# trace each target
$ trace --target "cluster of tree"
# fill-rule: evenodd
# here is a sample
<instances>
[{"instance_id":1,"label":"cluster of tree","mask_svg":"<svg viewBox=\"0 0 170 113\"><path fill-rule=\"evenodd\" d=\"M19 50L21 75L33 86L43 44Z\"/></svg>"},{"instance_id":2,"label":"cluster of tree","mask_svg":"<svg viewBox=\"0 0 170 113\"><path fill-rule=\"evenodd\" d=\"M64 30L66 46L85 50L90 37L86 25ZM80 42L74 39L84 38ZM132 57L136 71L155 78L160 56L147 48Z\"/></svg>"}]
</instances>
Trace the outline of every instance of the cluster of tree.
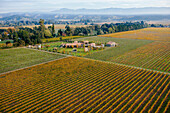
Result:
<instances>
[{"instance_id":1,"label":"cluster of tree","mask_svg":"<svg viewBox=\"0 0 170 113\"><path fill-rule=\"evenodd\" d=\"M27 21L22 20L20 21L0 21L0 26L3 27L19 26L36 25L40 25L39 21L31 20L25 20ZM80 24L87 25L92 23L95 21L90 20L86 19L88 20L80 19L82 20L70 21L62 21L48 20L44 21L45 26L47 24L60 24L73 25Z\"/></svg>"},{"instance_id":2,"label":"cluster of tree","mask_svg":"<svg viewBox=\"0 0 170 113\"><path fill-rule=\"evenodd\" d=\"M46 38L51 38L56 35L55 34L54 23L53 25L48 27L49 28L45 28L44 21L43 19L40 19L39 24L40 22L40 26L38 27L34 27L33 29L29 28L9 28L5 31L1 32L0 37L1 40L5 40L12 39L14 42L13 46L21 46L30 45L42 43L41 39Z\"/></svg>"},{"instance_id":3,"label":"cluster of tree","mask_svg":"<svg viewBox=\"0 0 170 113\"><path fill-rule=\"evenodd\" d=\"M120 23L112 24L114 23L109 24L97 25L93 25L85 27L80 27L72 28L71 29L69 25L66 25L65 29L59 29L57 34L55 31L54 24L53 24L47 28L45 27L43 18L42 20L41 18L39 22L40 26L39 27L29 28L10 28L5 31L4 30L0 30L0 39L3 40L12 39L14 42L14 46L18 46L31 45L35 44L42 43L41 39L48 38L57 37L55 36L62 38L62 36L90 36L106 34L111 33L126 31L134 30L144 28L149 26L148 24L143 22L144 21L138 22L133 22L135 23L128 22L124 23ZM83 21L84 23L84 20L80 20Z\"/></svg>"},{"instance_id":4,"label":"cluster of tree","mask_svg":"<svg viewBox=\"0 0 170 113\"><path fill-rule=\"evenodd\" d=\"M151 27L168 27L170 26L159 24L150 24Z\"/></svg>"},{"instance_id":5,"label":"cluster of tree","mask_svg":"<svg viewBox=\"0 0 170 113\"><path fill-rule=\"evenodd\" d=\"M39 22L37 21L25 21L21 20L23 21L1 21L0 24L1 27L5 27L18 26L23 26L26 25L24 26L29 25L39 25Z\"/></svg>"},{"instance_id":6,"label":"cluster of tree","mask_svg":"<svg viewBox=\"0 0 170 113\"><path fill-rule=\"evenodd\" d=\"M111 33L118 32L127 31L139 29L143 28L148 27L148 24L143 22L143 21L139 22L133 22L135 23L128 22L124 23L108 24L104 24L100 26L101 25L95 25L84 27L78 27L74 29L72 29L67 25L65 28L67 29L63 30L58 30L58 36L62 36L67 35L65 36L70 36L75 35L73 36L82 35L88 36L93 35L99 35Z\"/></svg>"}]
</instances>

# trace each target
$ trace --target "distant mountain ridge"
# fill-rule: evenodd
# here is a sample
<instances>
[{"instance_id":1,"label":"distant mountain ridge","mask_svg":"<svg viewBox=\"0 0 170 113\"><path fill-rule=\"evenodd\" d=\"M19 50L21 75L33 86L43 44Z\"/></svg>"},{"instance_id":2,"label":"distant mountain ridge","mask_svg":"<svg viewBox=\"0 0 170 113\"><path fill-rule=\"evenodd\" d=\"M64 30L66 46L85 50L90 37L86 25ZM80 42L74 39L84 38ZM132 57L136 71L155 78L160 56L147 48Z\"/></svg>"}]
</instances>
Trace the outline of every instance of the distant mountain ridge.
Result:
<instances>
[{"instance_id":1,"label":"distant mountain ridge","mask_svg":"<svg viewBox=\"0 0 170 113\"><path fill-rule=\"evenodd\" d=\"M71 21L84 19L87 20L91 20L99 22L108 21L106 22L115 21L158 21L162 20L167 21L165 20L170 20L170 7L149 7L145 8L114 8L96 9L84 9L86 8L80 9L70 9L64 8L60 9L50 12L19 12L5 13L1 14L0 12L0 22L5 21L39 21L39 19L44 19L47 21L56 21L67 20Z\"/></svg>"},{"instance_id":2,"label":"distant mountain ridge","mask_svg":"<svg viewBox=\"0 0 170 113\"><path fill-rule=\"evenodd\" d=\"M22 15L23 16L17 15L13 15L11 16L0 18L0 20L14 21L19 21L26 20L24 21L28 20L32 20L32 18L31 17Z\"/></svg>"},{"instance_id":3,"label":"distant mountain ridge","mask_svg":"<svg viewBox=\"0 0 170 113\"><path fill-rule=\"evenodd\" d=\"M52 11L53 13L62 14L110 14L125 15L143 14L170 14L170 7L147 7L145 8L113 8L97 9L84 9L86 8L80 9L71 9L63 8L58 10Z\"/></svg>"},{"instance_id":4,"label":"distant mountain ridge","mask_svg":"<svg viewBox=\"0 0 170 113\"><path fill-rule=\"evenodd\" d=\"M111 15L93 14L95 15L89 14L84 15L82 14L54 14L34 14L25 13L21 14L16 14L11 16L11 15L3 17L0 18L0 21L31 21L39 21L39 19L44 19L48 21L59 21L64 20L71 21L84 19L82 20L90 20L103 22L104 21L158 21L162 20L167 21L165 20L170 20L170 14L164 15L160 14L144 15Z\"/></svg>"}]
</instances>

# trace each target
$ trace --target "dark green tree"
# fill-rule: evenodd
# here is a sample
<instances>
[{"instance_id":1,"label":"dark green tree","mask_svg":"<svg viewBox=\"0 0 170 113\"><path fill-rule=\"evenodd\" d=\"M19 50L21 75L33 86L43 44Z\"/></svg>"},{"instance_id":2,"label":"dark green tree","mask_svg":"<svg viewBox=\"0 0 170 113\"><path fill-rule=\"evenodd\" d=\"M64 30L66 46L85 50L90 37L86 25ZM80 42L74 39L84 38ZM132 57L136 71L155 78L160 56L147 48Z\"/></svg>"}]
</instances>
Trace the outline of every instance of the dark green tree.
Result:
<instances>
[{"instance_id":1,"label":"dark green tree","mask_svg":"<svg viewBox=\"0 0 170 113\"><path fill-rule=\"evenodd\" d=\"M8 33L6 32L4 32L2 37L4 41L5 40L9 38L8 36Z\"/></svg>"},{"instance_id":2,"label":"dark green tree","mask_svg":"<svg viewBox=\"0 0 170 113\"><path fill-rule=\"evenodd\" d=\"M55 29L54 24L53 22L52 29L52 36L55 37Z\"/></svg>"},{"instance_id":3,"label":"dark green tree","mask_svg":"<svg viewBox=\"0 0 170 113\"><path fill-rule=\"evenodd\" d=\"M18 34L16 31L14 34L14 39L13 37L14 43L17 42L18 42L18 37L19 39Z\"/></svg>"},{"instance_id":4,"label":"dark green tree","mask_svg":"<svg viewBox=\"0 0 170 113\"><path fill-rule=\"evenodd\" d=\"M60 41L62 41L62 36L60 36Z\"/></svg>"},{"instance_id":5,"label":"dark green tree","mask_svg":"<svg viewBox=\"0 0 170 113\"><path fill-rule=\"evenodd\" d=\"M70 27L71 26L66 25L65 30L66 28L65 32L67 36L71 36L72 35L72 31Z\"/></svg>"},{"instance_id":6,"label":"dark green tree","mask_svg":"<svg viewBox=\"0 0 170 113\"><path fill-rule=\"evenodd\" d=\"M19 45L20 46L25 46L25 41L24 40L20 40L18 41Z\"/></svg>"},{"instance_id":7,"label":"dark green tree","mask_svg":"<svg viewBox=\"0 0 170 113\"><path fill-rule=\"evenodd\" d=\"M8 28L7 31L9 35L9 39L13 39L13 35L15 31L15 29L13 28Z\"/></svg>"},{"instance_id":8,"label":"dark green tree","mask_svg":"<svg viewBox=\"0 0 170 113\"><path fill-rule=\"evenodd\" d=\"M61 29L59 29L57 35L58 36L62 36L63 32Z\"/></svg>"},{"instance_id":9,"label":"dark green tree","mask_svg":"<svg viewBox=\"0 0 170 113\"><path fill-rule=\"evenodd\" d=\"M32 43L30 39L29 32L25 30L22 31L22 37L23 35L22 40L24 40L26 45L27 45Z\"/></svg>"},{"instance_id":10,"label":"dark green tree","mask_svg":"<svg viewBox=\"0 0 170 113\"><path fill-rule=\"evenodd\" d=\"M44 23L44 19L40 19L39 24L40 22L40 28L41 34L41 38L44 38L45 27Z\"/></svg>"},{"instance_id":11,"label":"dark green tree","mask_svg":"<svg viewBox=\"0 0 170 113\"><path fill-rule=\"evenodd\" d=\"M45 38L52 38L52 35L49 29L45 30L44 34L45 36Z\"/></svg>"}]
</instances>

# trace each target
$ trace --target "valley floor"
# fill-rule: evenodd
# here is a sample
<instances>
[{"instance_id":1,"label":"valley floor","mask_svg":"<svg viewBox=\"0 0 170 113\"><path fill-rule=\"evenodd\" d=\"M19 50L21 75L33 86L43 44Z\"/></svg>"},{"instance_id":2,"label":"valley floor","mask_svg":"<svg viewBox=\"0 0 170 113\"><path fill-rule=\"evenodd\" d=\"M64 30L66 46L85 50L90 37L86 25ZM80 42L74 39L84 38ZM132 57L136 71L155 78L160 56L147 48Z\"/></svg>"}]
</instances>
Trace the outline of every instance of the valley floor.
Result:
<instances>
[{"instance_id":1,"label":"valley floor","mask_svg":"<svg viewBox=\"0 0 170 113\"><path fill-rule=\"evenodd\" d=\"M26 48L21 48L4 50L0 50L0 63L1 61L0 70L0 96L0 112L63 112L61 113L70 112L111 112L115 113L118 112L122 113L127 112L141 113L146 112L167 113L170 109L170 61L169 42L160 40L158 41L152 40L130 39L106 37L87 37L74 40L86 40L104 43L108 41L113 41L119 43L119 46L92 53L82 57L73 56L55 53L52 53L39 50L34 50ZM21 67L25 67L24 69L20 69ZM20 70L13 71L18 68ZM6 71L8 73L1 74Z\"/></svg>"}]
</instances>

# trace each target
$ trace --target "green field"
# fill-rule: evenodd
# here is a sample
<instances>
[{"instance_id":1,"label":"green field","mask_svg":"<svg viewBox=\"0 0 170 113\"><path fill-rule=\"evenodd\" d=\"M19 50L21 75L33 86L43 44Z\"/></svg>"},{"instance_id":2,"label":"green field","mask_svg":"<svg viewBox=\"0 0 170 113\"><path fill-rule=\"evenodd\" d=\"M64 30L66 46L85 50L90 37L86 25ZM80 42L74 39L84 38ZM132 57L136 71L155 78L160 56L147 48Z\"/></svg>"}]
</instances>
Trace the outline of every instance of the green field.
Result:
<instances>
[{"instance_id":1,"label":"green field","mask_svg":"<svg viewBox=\"0 0 170 113\"><path fill-rule=\"evenodd\" d=\"M85 57L99 60L110 61L110 60L119 56L123 54L132 50L134 50L138 48L139 47L143 46L152 42L154 41L145 40L129 39L110 38L108 37L86 37L88 38L83 38L80 40L84 40L93 41L97 43L103 43L111 41L118 43L118 47L114 47L108 48L102 51L96 52L95 53L86 55Z\"/></svg>"},{"instance_id":2,"label":"green field","mask_svg":"<svg viewBox=\"0 0 170 113\"><path fill-rule=\"evenodd\" d=\"M4 41L0 41L0 43L6 43L7 41L11 41L9 42L13 43L13 40L6 40Z\"/></svg>"},{"instance_id":3,"label":"green field","mask_svg":"<svg viewBox=\"0 0 170 113\"><path fill-rule=\"evenodd\" d=\"M64 56L53 54L47 53L34 50L23 48L18 48L16 49L0 50L0 73L1 73L17 69L22 68L33 65L38 64L44 62L50 61L56 59L61 58Z\"/></svg>"},{"instance_id":4,"label":"green field","mask_svg":"<svg viewBox=\"0 0 170 113\"><path fill-rule=\"evenodd\" d=\"M42 44L43 48L40 50L43 50L53 52L57 52L63 54L71 55L76 56L84 56L88 54L93 54L91 53L103 50L101 48L97 50L91 50L88 52L84 52L84 48L74 48L77 49L77 52L72 52L73 50L73 48L60 48L60 45L63 43L67 43L65 42L52 42L54 43L50 43ZM57 48L57 50L53 51L54 48Z\"/></svg>"}]
</instances>

